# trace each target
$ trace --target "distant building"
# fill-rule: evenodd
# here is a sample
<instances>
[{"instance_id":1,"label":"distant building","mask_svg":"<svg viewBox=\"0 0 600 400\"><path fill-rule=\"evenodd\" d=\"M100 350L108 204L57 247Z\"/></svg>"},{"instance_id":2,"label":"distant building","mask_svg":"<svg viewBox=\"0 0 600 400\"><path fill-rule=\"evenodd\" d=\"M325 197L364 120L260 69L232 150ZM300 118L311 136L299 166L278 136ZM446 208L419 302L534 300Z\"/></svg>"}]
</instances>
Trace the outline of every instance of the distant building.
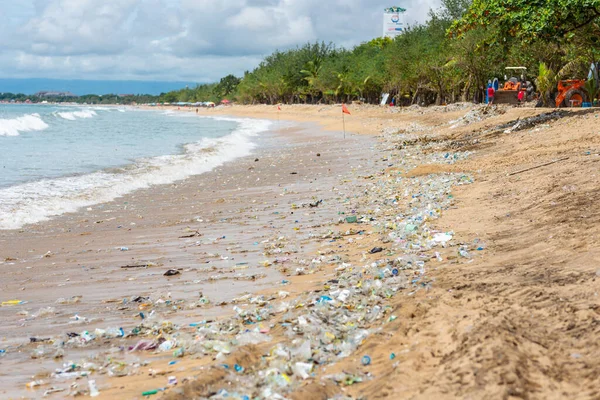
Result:
<instances>
[{"instance_id":1,"label":"distant building","mask_svg":"<svg viewBox=\"0 0 600 400\"><path fill-rule=\"evenodd\" d=\"M35 94L36 97L80 97L70 92L48 91L40 91Z\"/></svg>"}]
</instances>

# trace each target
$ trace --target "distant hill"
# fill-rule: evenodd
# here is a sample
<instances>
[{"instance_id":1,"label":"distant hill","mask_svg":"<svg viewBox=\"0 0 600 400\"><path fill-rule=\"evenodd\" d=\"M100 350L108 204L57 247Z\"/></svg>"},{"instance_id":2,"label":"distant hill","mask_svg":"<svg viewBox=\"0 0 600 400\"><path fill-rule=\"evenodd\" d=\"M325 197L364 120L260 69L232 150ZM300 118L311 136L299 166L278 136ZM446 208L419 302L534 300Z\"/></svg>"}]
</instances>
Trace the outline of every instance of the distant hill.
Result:
<instances>
[{"instance_id":1,"label":"distant hill","mask_svg":"<svg viewBox=\"0 0 600 400\"><path fill-rule=\"evenodd\" d=\"M196 83L188 82L143 81L134 81L80 80L66 80L35 78L36 79L12 79L0 78L0 93L20 93L31 95L40 92L70 92L76 95L96 94L100 95L118 93L145 94L157 95L161 93L181 89L187 86L191 88L196 86Z\"/></svg>"}]
</instances>

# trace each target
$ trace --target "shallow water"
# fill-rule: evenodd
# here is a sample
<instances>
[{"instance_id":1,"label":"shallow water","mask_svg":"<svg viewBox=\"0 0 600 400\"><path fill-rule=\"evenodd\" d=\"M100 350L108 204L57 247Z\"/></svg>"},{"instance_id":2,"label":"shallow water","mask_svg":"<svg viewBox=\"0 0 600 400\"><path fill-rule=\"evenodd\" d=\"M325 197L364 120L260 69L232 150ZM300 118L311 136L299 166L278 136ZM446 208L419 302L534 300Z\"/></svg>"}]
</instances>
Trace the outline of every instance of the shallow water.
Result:
<instances>
[{"instance_id":1,"label":"shallow water","mask_svg":"<svg viewBox=\"0 0 600 400\"><path fill-rule=\"evenodd\" d=\"M0 105L0 162L3 172L0 176L0 229L14 229L87 206L112 200L129 192L158 184L166 184L209 171L213 168L236 158L248 155L255 146L252 137L269 128L269 121L223 118L205 118L179 113L159 111L144 111L131 108L87 107L70 107L43 105Z\"/></svg>"}]
</instances>

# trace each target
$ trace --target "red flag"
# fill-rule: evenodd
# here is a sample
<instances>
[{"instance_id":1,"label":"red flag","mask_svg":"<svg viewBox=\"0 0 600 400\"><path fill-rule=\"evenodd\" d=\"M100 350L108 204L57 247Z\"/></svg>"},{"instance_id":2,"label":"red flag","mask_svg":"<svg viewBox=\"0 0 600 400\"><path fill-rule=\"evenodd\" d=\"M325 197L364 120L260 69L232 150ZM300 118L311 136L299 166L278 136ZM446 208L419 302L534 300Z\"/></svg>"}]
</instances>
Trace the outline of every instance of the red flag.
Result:
<instances>
[{"instance_id":1,"label":"red flag","mask_svg":"<svg viewBox=\"0 0 600 400\"><path fill-rule=\"evenodd\" d=\"M351 114L346 105L344 104L342 104L342 113L348 114L351 115Z\"/></svg>"},{"instance_id":2,"label":"red flag","mask_svg":"<svg viewBox=\"0 0 600 400\"><path fill-rule=\"evenodd\" d=\"M277 108L279 112L280 110L281 112L281 107L279 104Z\"/></svg>"}]
</instances>

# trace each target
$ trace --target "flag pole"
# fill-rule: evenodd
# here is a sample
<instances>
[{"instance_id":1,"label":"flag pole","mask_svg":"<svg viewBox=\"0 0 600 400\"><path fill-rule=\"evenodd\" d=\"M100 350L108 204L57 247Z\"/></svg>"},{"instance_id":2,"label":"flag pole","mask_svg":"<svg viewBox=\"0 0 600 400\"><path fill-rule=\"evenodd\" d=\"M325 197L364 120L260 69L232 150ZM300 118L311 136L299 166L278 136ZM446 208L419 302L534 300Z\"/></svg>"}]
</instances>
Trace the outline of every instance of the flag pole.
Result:
<instances>
[{"instance_id":1,"label":"flag pole","mask_svg":"<svg viewBox=\"0 0 600 400\"><path fill-rule=\"evenodd\" d=\"M345 114L343 110L342 109L343 124L344 138L344 140L346 136L345 121L345 117L344 113Z\"/></svg>"},{"instance_id":2,"label":"flag pole","mask_svg":"<svg viewBox=\"0 0 600 400\"><path fill-rule=\"evenodd\" d=\"M281 114L281 106L279 103L277 106L277 129L280 133L281 131L281 122L279 121L279 117Z\"/></svg>"}]
</instances>

